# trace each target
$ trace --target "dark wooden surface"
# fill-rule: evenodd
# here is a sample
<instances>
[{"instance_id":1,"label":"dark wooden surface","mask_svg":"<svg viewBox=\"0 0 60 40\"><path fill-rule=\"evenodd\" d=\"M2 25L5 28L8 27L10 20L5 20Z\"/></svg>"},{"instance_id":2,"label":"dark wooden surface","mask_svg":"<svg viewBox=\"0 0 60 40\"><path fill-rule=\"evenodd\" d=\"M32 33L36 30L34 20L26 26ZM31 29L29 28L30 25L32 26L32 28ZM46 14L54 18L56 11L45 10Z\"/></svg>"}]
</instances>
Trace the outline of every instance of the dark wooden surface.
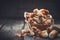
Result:
<instances>
[{"instance_id":1,"label":"dark wooden surface","mask_svg":"<svg viewBox=\"0 0 60 40\"><path fill-rule=\"evenodd\" d=\"M34 38L30 36L21 37L17 37L16 38L15 33L21 33L21 31L24 26L24 21L22 20L5 20L7 19L3 20L1 18L0 23L0 40L60 40L60 38L48 39L50 38L39 38L41 37ZM60 28L60 24L56 24L53 26L56 26ZM29 26L25 25L25 29L26 28Z\"/></svg>"}]
</instances>

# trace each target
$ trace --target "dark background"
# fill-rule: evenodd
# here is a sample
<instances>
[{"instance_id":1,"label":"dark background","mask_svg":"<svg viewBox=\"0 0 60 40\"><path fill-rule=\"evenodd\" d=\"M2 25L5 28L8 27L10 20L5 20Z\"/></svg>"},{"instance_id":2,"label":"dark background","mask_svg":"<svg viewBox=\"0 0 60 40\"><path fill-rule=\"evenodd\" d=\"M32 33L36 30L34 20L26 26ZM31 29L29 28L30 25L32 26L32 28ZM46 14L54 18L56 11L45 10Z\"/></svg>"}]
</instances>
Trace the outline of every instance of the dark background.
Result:
<instances>
[{"instance_id":1,"label":"dark background","mask_svg":"<svg viewBox=\"0 0 60 40\"><path fill-rule=\"evenodd\" d=\"M55 22L59 22L60 24L60 11L59 13L60 9L59 11L60 7L59 3L60 1L58 0L1 0L0 3L0 19L23 19L24 12L26 11L30 12L31 11L35 8L41 9L42 8L48 9L55 20Z\"/></svg>"}]
</instances>

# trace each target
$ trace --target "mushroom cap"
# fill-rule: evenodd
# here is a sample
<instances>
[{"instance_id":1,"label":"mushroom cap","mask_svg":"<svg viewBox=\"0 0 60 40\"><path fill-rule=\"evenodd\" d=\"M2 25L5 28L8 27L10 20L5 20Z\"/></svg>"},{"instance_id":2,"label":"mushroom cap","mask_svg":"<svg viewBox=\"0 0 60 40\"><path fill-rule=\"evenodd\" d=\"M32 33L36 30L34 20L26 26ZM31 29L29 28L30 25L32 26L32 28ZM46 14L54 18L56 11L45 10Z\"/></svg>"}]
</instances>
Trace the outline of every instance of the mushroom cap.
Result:
<instances>
[{"instance_id":1,"label":"mushroom cap","mask_svg":"<svg viewBox=\"0 0 60 40\"><path fill-rule=\"evenodd\" d=\"M40 9L40 13L41 11L44 15L45 14L50 12L46 9Z\"/></svg>"}]
</instances>

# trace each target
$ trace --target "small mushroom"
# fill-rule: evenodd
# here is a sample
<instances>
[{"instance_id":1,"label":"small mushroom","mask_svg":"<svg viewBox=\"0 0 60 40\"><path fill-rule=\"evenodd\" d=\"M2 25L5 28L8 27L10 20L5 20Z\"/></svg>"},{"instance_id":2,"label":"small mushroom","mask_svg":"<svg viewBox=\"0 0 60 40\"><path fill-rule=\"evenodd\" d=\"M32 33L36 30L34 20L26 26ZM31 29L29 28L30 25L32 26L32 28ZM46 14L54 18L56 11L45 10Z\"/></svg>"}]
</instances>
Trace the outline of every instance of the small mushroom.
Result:
<instances>
[{"instance_id":1,"label":"small mushroom","mask_svg":"<svg viewBox=\"0 0 60 40\"><path fill-rule=\"evenodd\" d=\"M59 33L55 30L52 30L49 34L49 38L52 38L56 37L57 33Z\"/></svg>"}]
</instances>

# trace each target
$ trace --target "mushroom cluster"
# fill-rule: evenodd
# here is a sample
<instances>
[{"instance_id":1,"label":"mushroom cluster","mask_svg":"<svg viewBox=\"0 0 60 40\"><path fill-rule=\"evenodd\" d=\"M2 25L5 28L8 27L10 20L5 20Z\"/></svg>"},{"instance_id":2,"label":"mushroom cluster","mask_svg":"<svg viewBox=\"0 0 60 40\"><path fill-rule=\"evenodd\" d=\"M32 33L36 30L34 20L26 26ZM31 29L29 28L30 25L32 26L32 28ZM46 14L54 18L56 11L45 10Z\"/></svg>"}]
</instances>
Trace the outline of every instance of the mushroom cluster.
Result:
<instances>
[{"instance_id":1,"label":"mushroom cluster","mask_svg":"<svg viewBox=\"0 0 60 40\"><path fill-rule=\"evenodd\" d=\"M24 12L24 15L25 21L28 25L29 28L22 30L22 33L21 34L17 34L17 36L24 36L28 34L28 33L33 36L38 36L43 37L47 38L45 37L53 38L57 35L58 31L52 28L54 27L52 26L54 23L54 18L53 20L52 16L47 9L34 9L33 12Z\"/></svg>"}]
</instances>

